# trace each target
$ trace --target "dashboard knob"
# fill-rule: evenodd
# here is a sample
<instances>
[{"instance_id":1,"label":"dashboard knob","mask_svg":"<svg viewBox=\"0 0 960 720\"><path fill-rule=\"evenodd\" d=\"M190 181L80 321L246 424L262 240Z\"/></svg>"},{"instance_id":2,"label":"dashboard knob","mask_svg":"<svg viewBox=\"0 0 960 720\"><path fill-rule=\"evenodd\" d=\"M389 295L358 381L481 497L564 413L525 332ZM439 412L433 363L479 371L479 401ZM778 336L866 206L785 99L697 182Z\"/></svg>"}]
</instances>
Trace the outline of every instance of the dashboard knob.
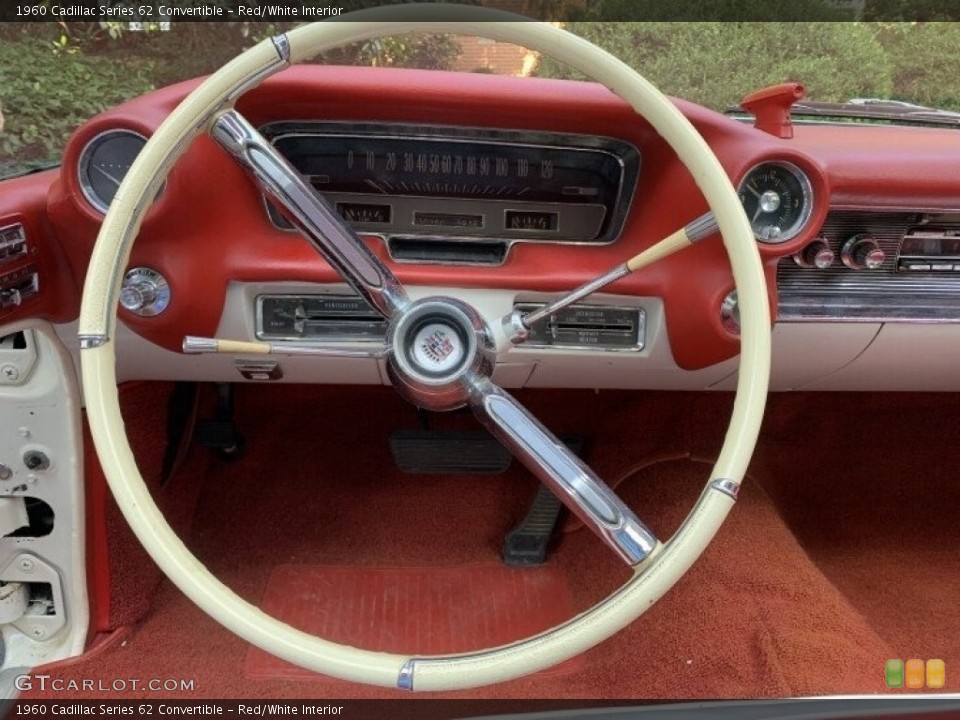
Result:
<instances>
[{"instance_id":1,"label":"dashboard knob","mask_svg":"<svg viewBox=\"0 0 960 720\"><path fill-rule=\"evenodd\" d=\"M851 236L842 248L841 257L844 264L848 267L855 270L872 270L881 267L886 258L885 252L871 235L864 233Z\"/></svg>"},{"instance_id":2,"label":"dashboard knob","mask_svg":"<svg viewBox=\"0 0 960 720\"><path fill-rule=\"evenodd\" d=\"M144 317L152 317L160 314L168 307L171 295L169 285L164 276L152 268L140 267L129 270L124 277L121 288L120 299L120 305L125 309L137 315Z\"/></svg>"},{"instance_id":3,"label":"dashboard knob","mask_svg":"<svg viewBox=\"0 0 960 720\"><path fill-rule=\"evenodd\" d=\"M823 269L832 265L835 259L835 254L825 239L821 237L818 237L794 255L795 262L802 267L806 267Z\"/></svg>"},{"instance_id":4,"label":"dashboard knob","mask_svg":"<svg viewBox=\"0 0 960 720\"><path fill-rule=\"evenodd\" d=\"M725 330L732 335L739 336L741 327L738 294L735 289L726 296L721 305L720 310L720 317L721 323Z\"/></svg>"}]
</instances>

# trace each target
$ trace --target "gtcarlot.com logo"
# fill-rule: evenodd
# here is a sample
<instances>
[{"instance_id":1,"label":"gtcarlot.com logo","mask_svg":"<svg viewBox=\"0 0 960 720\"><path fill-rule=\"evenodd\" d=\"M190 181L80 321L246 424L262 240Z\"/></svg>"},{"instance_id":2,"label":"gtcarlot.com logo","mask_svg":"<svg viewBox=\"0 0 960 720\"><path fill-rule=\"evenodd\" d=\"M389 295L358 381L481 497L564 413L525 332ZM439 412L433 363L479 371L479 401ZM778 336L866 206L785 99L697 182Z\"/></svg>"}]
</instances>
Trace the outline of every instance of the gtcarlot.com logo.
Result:
<instances>
[{"instance_id":1,"label":"gtcarlot.com logo","mask_svg":"<svg viewBox=\"0 0 960 720\"><path fill-rule=\"evenodd\" d=\"M96 678L63 678L37 674L33 675L26 674L15 677L15 686L18 691L24 692L33 690L59 692L90 692L117 693L145 691L150 692L194 692L196 680L179 678L116 678L112 679Z\"/></svg>"}]
</instances>

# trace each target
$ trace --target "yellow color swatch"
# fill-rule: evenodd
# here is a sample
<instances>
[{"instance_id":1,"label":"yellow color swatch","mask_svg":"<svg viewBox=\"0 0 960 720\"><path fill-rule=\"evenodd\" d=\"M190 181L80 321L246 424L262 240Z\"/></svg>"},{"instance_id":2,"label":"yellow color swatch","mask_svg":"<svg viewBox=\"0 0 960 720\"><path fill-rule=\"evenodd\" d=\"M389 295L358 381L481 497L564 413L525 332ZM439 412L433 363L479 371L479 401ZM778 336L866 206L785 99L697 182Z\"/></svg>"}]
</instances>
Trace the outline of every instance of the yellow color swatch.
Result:
<instances>
[{"instance_id":1,"label":"yellow color swatch","mask_svg":"<svg viewBox=\"0 0 960 720\"><path fill-rule=\"evenodd\" d=\"M943 660L939 659L931 659L926 661L926 685L928 688L935 689L943 688L945 685L945 664Z\"/></svg>"},{"instance_id":2,"label":"yellow color swatch","mask_svg":"<svg viewBox=\"0 0 960 720\"><path fill-rule=\"evenodd\" d=\"M905 687L913 689L918 689L923 688L925 677L925 664L923 660L914 658L906 660L905 669Z\"/></svg>"}]
</instances>

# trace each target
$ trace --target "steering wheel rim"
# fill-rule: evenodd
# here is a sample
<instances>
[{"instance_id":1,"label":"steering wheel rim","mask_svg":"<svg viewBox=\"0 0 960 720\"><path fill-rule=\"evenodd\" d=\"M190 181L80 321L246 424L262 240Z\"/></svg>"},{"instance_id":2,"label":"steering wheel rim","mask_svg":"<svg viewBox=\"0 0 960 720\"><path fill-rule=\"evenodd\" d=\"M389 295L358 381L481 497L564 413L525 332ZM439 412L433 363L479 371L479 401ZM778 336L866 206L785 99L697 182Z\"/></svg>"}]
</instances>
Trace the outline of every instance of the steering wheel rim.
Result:
<instances>
[{"instance_id":1,"label":"steering wheel rim","mask_svg":"<svg viewBox=\"0 0 960 720\"><path fill-rule=\"evenodd\" d=\"M419 20L431 6L401 5L357 12L338 21L305 26L251 48L206 80L161 124L133 164L108 211L96 243L84 287L80 324L82 378L88 417L97 454L117 503L141 543L161 569L193 602L228 629L266 651L308 669L344 679L381 686L430 691L461 689L508 680L554 665L592 647L632 622L673 586L704 550L733 506L758 436L766 397L770 363L770 321L765 280L755 240L731 182L704 140L670 101L631 68L592 44L554 26L518 21L515 15L478 7L462 7L455 22ZM342 45L397 33L401 21L405 32L431 32L475 35L525 46L567 63L610 88L654 127L689 169L715 215L730 261L739 296L741 324L741 363L733 412L722 450L703 492L679 530L637 566L631 579L591 609L548 631L504 646L455 655L429 657L377 652L340 645L292 628L246 602L216 578L195 558L162 517L138 469L126 436L117 393L114 344L117 302L123 273L144 215L171 167L190 142L243 93L276 71Z\"/></svg>"}]
</instances>

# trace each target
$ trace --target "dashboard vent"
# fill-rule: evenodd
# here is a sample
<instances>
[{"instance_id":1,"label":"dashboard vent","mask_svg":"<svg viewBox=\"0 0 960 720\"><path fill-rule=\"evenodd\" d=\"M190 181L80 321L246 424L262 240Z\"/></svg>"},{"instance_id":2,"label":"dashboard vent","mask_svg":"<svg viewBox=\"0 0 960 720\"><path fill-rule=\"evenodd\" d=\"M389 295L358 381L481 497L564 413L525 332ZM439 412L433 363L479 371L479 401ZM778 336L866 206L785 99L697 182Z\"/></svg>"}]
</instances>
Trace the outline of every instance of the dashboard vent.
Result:
<instances>
[{"instance_id":1,"label":"dashboard vent","mask_svg":"<svg viewBox=\"0 0 960 720\"><path fill-rule=\"evenodd\" d=\"M22 224L17 224L0 227L0 264L10 262L26 255L28 251L27 243L24 229Z\"/></svg>"},{"instance_id":2,"label":"dashboard vent","mask_svg":"<svg viewBox=\"0 0 960 720\"><path fill-rule=\"evenodd\" d=\"M403 237L394 237L389 239L388 246L392 258L397 262L436 264L477 265L497 266L502 264L506 257L508 246L506 242L486 241L482 242L472 241L415 238Z\"/></svg>"},{"instance_id":3,"label":"dashboard vent","mask_svg":"<svg viewBox=\"0 0 960 720\"><path fill-rule=\"evenodd\" d=\"M256 336L263 340L279 340L337 342L378 342L383 340L386 332L386 320L363 299L355 295L259 295L256 301Z\"/></svg>"},{"instance_id":4,"label":"dashboard vent","mask_svg":"<svg viewBox=\"0 0 960 720\"><path fill-rule=\"evenodd\" d=\"M646 339L646 314L643 308L606 306L585 304L575 304L556 312L534 324L530 329L530 334L523 348L554 348L588 350L640 351L644 348ZM514 308L523 314L545 307L539 303L515 303Z\"/></svg>"}]
</instances>

